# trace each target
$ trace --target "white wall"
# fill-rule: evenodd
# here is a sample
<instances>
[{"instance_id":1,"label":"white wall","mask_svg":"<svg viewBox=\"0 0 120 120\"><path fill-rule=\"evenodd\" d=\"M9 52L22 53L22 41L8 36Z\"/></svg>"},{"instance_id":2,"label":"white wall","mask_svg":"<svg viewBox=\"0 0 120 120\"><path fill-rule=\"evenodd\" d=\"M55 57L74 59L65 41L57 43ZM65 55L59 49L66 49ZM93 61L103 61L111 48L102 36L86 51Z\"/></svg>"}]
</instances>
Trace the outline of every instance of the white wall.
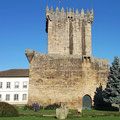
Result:
<instances>
[{"instance_id":1,"label":"white wall","mask_svg":"<svg viewBox=\"0 0 120 120\"><path fill-rule=\"evenodd\" d=\"M7 102L11 104L27 104L28 100L28 96L29 82L29 77L0 77L0 82L2 82L2 88L0 88L0 94L2 95L2 99L0 100ZM14 101L14 94L18 94L19 96L19 100L18 101ZM6 101L6 94L10 94L10 100L8 101ZM26 100L22 100L23 96L23 94L27 94L27 99ZM15 82L19 82L19 88L15 88ZM23 88L23 82L27 82L27 88ZM10 82L11 84L10 88L6 88L7 84L7 82Z\"/></svg>"}]
</instances>

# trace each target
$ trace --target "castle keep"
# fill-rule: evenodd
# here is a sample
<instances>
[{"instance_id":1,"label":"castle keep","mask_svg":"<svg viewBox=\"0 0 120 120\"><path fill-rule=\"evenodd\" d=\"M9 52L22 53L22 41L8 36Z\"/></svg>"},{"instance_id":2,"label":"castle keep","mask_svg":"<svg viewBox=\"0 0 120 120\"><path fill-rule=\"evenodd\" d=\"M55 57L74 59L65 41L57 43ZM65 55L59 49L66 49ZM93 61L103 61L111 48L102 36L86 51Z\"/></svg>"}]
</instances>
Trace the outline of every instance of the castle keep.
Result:
<instances>
[{"instance_id":1,"label":"castle keep","mask_svg":"<svg viewBox=\"0 0 120 120\"><path fill-rule=\"evenodd\" d=\"M93 21L93 10L90 11L90 13L87 9L87 14L84 14L84 10L82 9L80 15L78 10L78 8L74 14L74 8L72 11L71 8L65 13L64 8L61 9L61 11L60 13L58 7L56 8L56 12L53 12L53 8L52 7L50 11L47 6L46 11L46 31L48 34L48 54L71 55L77 55L81 56L84 55L91 56L91 25Z\"/></svg>"},{"instance_id":2,"label":"castle keep","mask_svg":"<svg viewBox=\"0 0 120 120\"><path fill-rule=\"evenodd\" d=\"M30 64L30 68L29 75L30 79L29 84L29 99L28 103L31 104L37 102L41 105L45 106L51 104L65 102L68 107L72 109L80 107L89 107L93 100L96 89L100 84L104 87L106 86L107 78L109 70L109 61L105 59L96 58L91 55L91 25L93 21L93 9L89 13L89 9L85 15L83 8L79 14L78 8L74 13L74 9L70 9L65 11L63 7L60 11L57 7L54 13L52 6L50 10L47 6L46 11L46 31L48 34L48 54L42 54L33 50L26 49L26 55ZM85 104L88 103L88 105Z\"/></svg>"}]
</instances>

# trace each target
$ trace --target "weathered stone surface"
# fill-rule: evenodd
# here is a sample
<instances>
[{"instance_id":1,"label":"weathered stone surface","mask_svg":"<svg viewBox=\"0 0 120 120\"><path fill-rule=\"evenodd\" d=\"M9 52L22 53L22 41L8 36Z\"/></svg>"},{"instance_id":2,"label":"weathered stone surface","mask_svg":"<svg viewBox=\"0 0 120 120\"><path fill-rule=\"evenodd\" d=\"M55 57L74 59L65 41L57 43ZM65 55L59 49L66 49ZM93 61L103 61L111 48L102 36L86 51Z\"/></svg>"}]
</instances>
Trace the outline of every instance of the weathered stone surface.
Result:
<instances>
[{"instance_id":1,"label":"weathered stone surface","mask_svg":"<svg viewBox=\"0 0 120 120\"><path fill-rule=\"evenodd\" d=\"M29 83L29 104L31 104L35 102L37 102L41 105L45 105L57 103L66 102L68 107L74 109L83 107L82 106L82 100L83 96L87 94L91 96L93 100L95 89L101 84L104 88L106 84L109 70L109 61L108 61L104 59L97 59L93 57L87 57L73 56L67 55L69 56L50 54L43 54L37 53L35 52L34 56L30 64L30 69L29 74L30 78Z\"/></svg>"},{"instance_id":2,"label":"weathered stone surface","mask_svg":"<svg viewBox=\"0 0 120 120\"><path fill-rule=\"evenodd\" d=\"M62 120L67 118L69 111L67 108L57 108L56 111L56 118L61 119Z\"/></svg>"},{"instance_id":3,"label":"weathered stone surface","mask_svg":"<svg viewBox=\"0 0 120 120\"><path fill-rule=\"evenodd\" d=\"M85 14L83 8L80 15L78 10L77 9L75 14L74 11L71 10L71 8L65 13L63 8L61 12L60 13L58 8L56 8L56 12L54 12L48 9L48 6L46 9L46 31L48 34L48 53L51 54L57 54L70 55L68 54L76 55L80 55L80 56L84 55L91 56L91 25L93 21L93 11L89 12L90 11L87 11L87 14Z\"/></svg>"},{"instance_id":4,"label":"weathered stone surface","mask_svg":"<svg viewBox=\"0 0 120 120\"><path fill-rule=\"evenodd\" d=\"M26 57L27 57L29 62L31 62L32 59L34 55L34 50L30 49L26 49L25 52Z\"/></svg>"},{"instance_id":5,"label":"weathered stone surface","mask_svg":"<svg viewBox=\"0 0 120 120\"><path fill-rule=\"evenodd\" d=\"M50 11L48 7L46 9L46 31L48 34L48 54L41 54L36 52L32 52L32 56L27 51L26 55L30 63L30 67L29 76L30 77L29 84L29 93L28 104L32 104L36 102L43 106L51 104L65 102L68 108L73 109L82 108L82 100L84 95L88 94L93 99L96 88L101 84L104 89L106 85L109 69L109 61L105 59L98 59L91 56L91 24L93 21L93 9L90 13L89 11L85 15L83 9L80 15L77 9L75 14L71 9L65 13L63 8L61 13L57 7L56 12L54 12L52 7Z\"/></svg>"},{"instance_id":6,"label":"weathered stone surface","mask_svg":"<svg viewBox=\"0 0 120 120\"><path fill-rule=\"evenodd\" d=\"M80 113L82 113L82 108L77 108L77 111Z\"/></svg>"}]
</instances>

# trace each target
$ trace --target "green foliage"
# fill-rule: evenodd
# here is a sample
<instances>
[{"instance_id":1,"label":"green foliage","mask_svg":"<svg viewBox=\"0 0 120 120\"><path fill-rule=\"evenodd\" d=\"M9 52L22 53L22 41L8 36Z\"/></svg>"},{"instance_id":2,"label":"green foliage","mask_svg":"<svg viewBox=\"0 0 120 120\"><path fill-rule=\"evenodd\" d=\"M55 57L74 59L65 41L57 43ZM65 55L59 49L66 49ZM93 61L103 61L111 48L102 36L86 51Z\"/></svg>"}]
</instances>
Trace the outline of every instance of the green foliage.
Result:
<instances>
[{"instance_id":1,"label":"green foliage","mask_svg":"<svg viewBox=\"0 0 120 120\"><path fill-rule=\"evenodd\" d=\"M113 63L112 62L112 67L110 67L110 71L108 79L108 82L106 87L104 91L103 92L103 97L105 102L113 104L113 103L118 104L120 105L120 69L119 58L117 57L115 57Z\"/></svg>"},{"instance_id":2,"label":"green foliage","mask_svg":"<svg viewBox=\"0 0 120 120\"><path fill-rule=\"evenodd\" d=\"M9 104L5 102L0 102L0 117L15 117L19 116L19 114L17 110L14 106Z\"/></svg>"},{"instance_id":3,"label":"green foliage","mask_svg":"<svg viewBox=\"0 0 120 120\"><path fill-rule=\"evenodd\" d=\"M105 117L85 117L76 116L72 117L67 117L69 118L64 120L119 120L120 118L120 117L109 116ZM0 120L58 120L54 117L39 117L32 116L28 117L15 117L9 118L11 117L7 118L0 118Z\"/></svg>"},{"instance_id":4,"label":"green foliage","mask_svg":"<svg viewBox=\"0 0 120 120\"><path fill-rule=\"evenodd\" d=\"M39 106L39 110L44 110L42 109L49 110L57 110L55 109L60 107L60 105L58 104L51 104L53 105L43 106ZM33 105L25 105L24 108L24 110L33 110Z\"/></svg>"},{"instance_id":5,"label":"green foliage","mask_svg":"<svg viewBox=\"0 0 120 120\"><path fill-rule=\"evenodd\" d=\"M70 110L71 115L70 113L68 117L66 120L119 120L120 118L120 114L119 112L107 111L90 110L83 111L83 115L82 117L78 115L76 115L76 110ZM0 117L0 120L58 120L54 117L56 116L49 116L43 117L43 115L55 115L55 110L42 110L38 112L34 112L34 113L31 111L24 111L23 109L23 112L29 112L29 114L25 115L21 115L21 112L19 117ZM41 115L37 115L40 113L42 112L42 114Z\"/></svg>"},{"instance_id":6,"label":"green foliage","mask_svg":"<svg viewBox=\"0 0 120 120\"><path fill-rule=\"evenodd\" d=\"M33 105L25 105L23 109L26 110L33 110ZM39 110L43 110L45 108L43 106L39 106Z\"/></svg>"},{"instance_id":7,"label":"green foliage","mask_svg":"<svg viewBox=\"0 0 120 120\"><path fill-rule=\"evenodd\" d=\"M45 110L54 110L60 107L60 105L55 103L56 104L49 105L45 107Z\"/></svg>"},{"instance_id":8,"label":"green foliage","mask_svg":"<svg viewBox=\"0 0 120 120\"><path fill-rule=\"evenodd\" d=\"M108 107L110 110L111 105L110 107L110 104L106 103L103 99L103 94L102 96L103 92L102 85L100 84L101 85L97 88L96 89L94 97L94 109L99 110L106 110Z\"/></svg>"},{"instance_id":9,"label":"green foliage","mask_svg":"<svg viewBox=\"0 0 120 120\"><path fill-rule=\"evenodd\" d=\"M25 105L24 108L24 110L32 110L33 109L32 105Z\"/></svg>"}]
</instances>

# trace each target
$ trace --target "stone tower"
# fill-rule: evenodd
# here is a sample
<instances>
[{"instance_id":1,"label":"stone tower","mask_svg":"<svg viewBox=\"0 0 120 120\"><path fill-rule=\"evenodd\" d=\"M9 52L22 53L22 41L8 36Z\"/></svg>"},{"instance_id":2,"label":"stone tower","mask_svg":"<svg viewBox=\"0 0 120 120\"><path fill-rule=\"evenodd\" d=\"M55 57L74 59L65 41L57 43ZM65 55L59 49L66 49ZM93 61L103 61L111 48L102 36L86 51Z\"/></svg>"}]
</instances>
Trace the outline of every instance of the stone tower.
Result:
<instances>
[{"instance_id":1,"label":"stone tower","mask_svg":"<svg viewBox=\"0 0 120 120\"><path fill-rule=\"evenodd\" d=\"M85 14L82 8L80 15L78 9L74 14L74 10L69 9L65 12L63 8L59 11L58 7L54 13L52 7L50 11L48 7L46 9L46 31L48 34L48 54L42 54L33 50L26 50L26 53L25 53L30 64L29 75L29 91L28 104L32 104L35 102L42 106L46 106L51 104L65 102L70 109L74 109L82 107L86 109L87 107L91 108L91 103L92 105L96 89L102 84L103 89L105 88L109 71L109 60L98 58L93 57L91 54L91 25L93 21L93 10L89 11ZM85 101L88 100L88 102Z\"/></svg>"},{"instance_id":2,"label":"stone tower","mask_svg":"<svg viewBox=\"0 0 120 120\"><path fill-rule=\"evenodd\" d=\"M67 9L65 13L65 11L63 7L60 12L58 7L57 7L55 12L54 13L52 6L50 11L48 7L46 9L46 31L48 34L48 53L51 54L57 54L70 55L91 56L91 25L93 21L93 10L90 11L90 13L88 9L86 14L85 14L83 9L82 9L80 14L77 8L75 13L74 10L75 9Z\"/></svg>"}]
</instances>

